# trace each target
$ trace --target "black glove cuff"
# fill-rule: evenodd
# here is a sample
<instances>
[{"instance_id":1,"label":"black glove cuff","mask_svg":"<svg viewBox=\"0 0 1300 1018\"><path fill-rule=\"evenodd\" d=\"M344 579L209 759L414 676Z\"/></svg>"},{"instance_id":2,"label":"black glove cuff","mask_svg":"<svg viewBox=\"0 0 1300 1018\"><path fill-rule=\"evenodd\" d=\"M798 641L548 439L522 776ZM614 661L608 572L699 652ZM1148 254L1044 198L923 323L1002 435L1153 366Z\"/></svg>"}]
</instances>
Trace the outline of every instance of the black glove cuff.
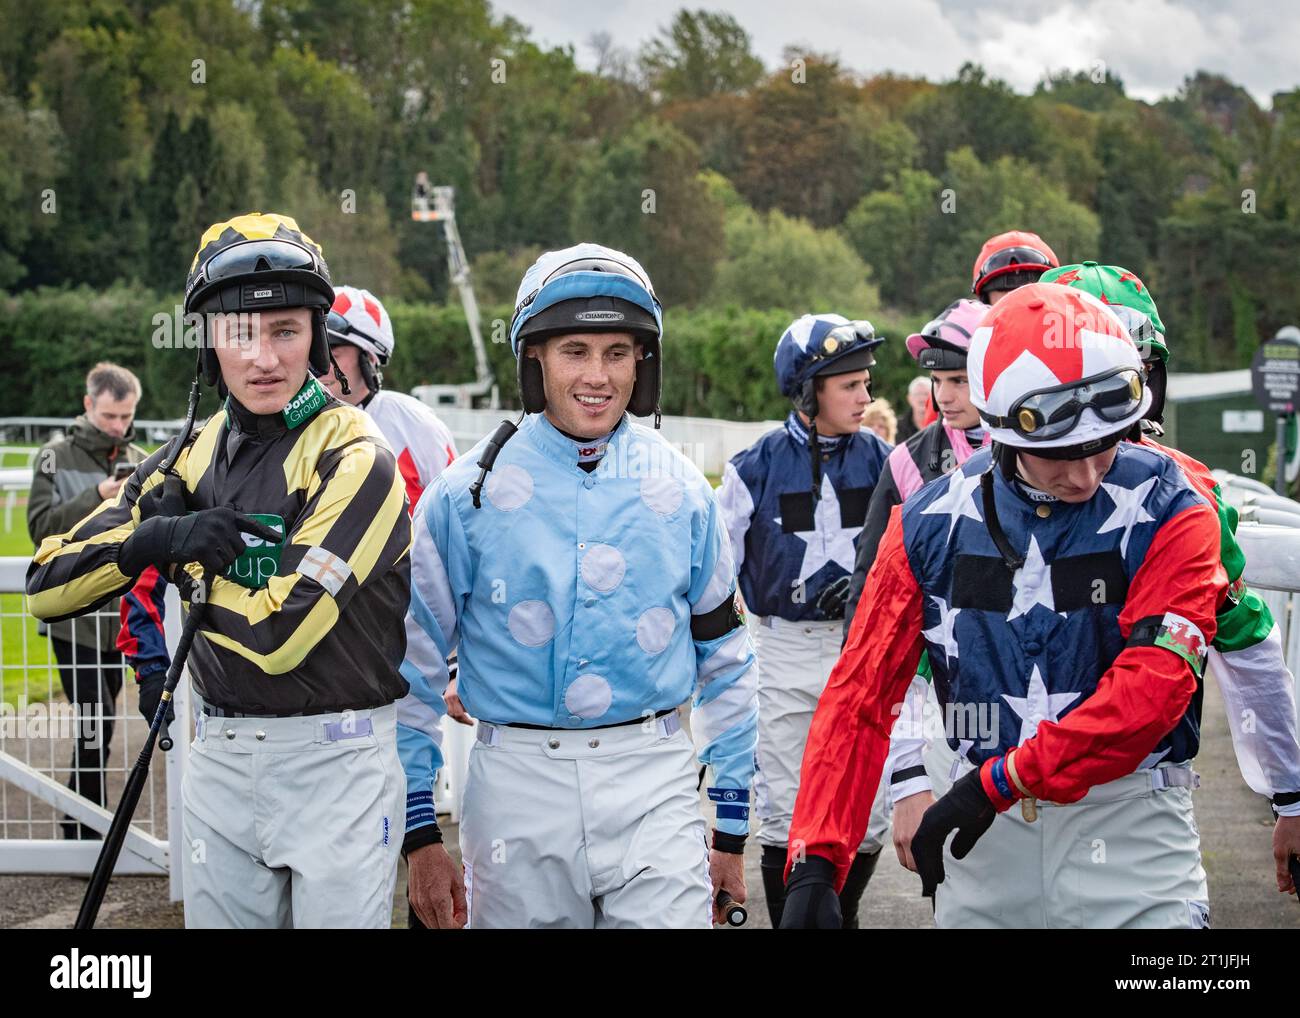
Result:
<instances>
[{"instance_id":1,"label":"black glove cuff","mask_svg":"<svg viewBox=\"0 0 1300 1018\"><path fill-rule=\"evenodd\" d=\"M401 851L404 859L417 849L433 844L441 844L443 840L443 835L436 821L430 824L418 827L406 833Z\"/></svg>"},{"instance_id":2,"label":"black glove cuff","mask_svg":"<svg viewBox=\"0 0 1300 1018\"><path fill-rule=\"evenodd\" d=\"M747 835L738 835L725 833L714 829L712 833L712 848L723 853L740 855L744 853Z\"/></svg>"},{"instance_id":3,"label":"black glove cuff","mask_svg":"<svg viewBox=\"0 0 1300 1018\"><path fill-rule=\"evenodd\" d=\"M160 666L144 673L137 673L137 684L143 689L156 689L160 691L165 686L167 671L165 667Z\"/></svg>"},{"instance_id":4,"label":"black glove cuff","mask_svg":"<svg viewBox=\"0 0 1300 1018\"><path fill-rule=\"evenodd\" d=\"M119 547L117 561L118 568L125 575L137 577L153 564L161 569L165 567L173 520L163 517L153 517L140 523L132 533Z\"/></svg>"},{"instance_id":5,"label":"black glove cuff","mask_svg":"<svg viewBox=\"0 0 1300 1018\"><path fill-rule=\"evenodd\" d=\"M834 887L836 878L836 867L830 860L818 855L808 855L803 861L798 863L791 869L789 877L786 883L787 895L796 887L805 884L815 884L819 883Z\"/></svg>"}]
</instances>

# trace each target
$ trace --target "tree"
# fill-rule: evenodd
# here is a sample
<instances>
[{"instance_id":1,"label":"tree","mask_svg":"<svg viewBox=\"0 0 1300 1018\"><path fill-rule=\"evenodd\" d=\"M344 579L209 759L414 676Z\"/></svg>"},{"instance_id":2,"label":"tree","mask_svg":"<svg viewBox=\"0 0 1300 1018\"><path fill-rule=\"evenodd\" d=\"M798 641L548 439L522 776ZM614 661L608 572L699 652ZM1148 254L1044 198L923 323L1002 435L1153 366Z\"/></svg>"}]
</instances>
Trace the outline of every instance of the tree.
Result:
<instances>
[{"instance_id":1,"label":"tree","mask_svg":"<svg viewBox=\"0 0 1300 1018\"><path fill-rule=\"evenodd\" d=\"M935 248L948 223L935 218L942 199L940 180L923 170L905 169L897 174L887 186L864 197L847 216L842 230L851 246L871 268L884 299L891 304L911 309L923 309L927 304L922 292L928 276Z\"/></svg>"},{"instance_id":2,"label":"tree","mask_svg":"<svg viewBox=\"0 0 1300 1018\"><path fill-rule=\"evenodd\" d=\"M34 236L43 237L58 222L57 211L52 215L43 210L43 192L54 184L60 169L60 157L64 142L58 123L46 110L25 110L17 100L0 95L0 136L6 139L6 156L0 163L0 289L8 288L21 280L27 272L26 261L28 243Z\"/></svg>"},{"instance_id":3,"label":"tree","mask_svg":"<svg viewBox=\"0 0 1300 1018\"><path fill-rule=\"evenodd\" d=\"M881 281L884 297L911 310L933 313L970 291L972 263L986 238L1012 228L1038 232L1065 262L1096 258L1100 226L1094 213L1076 202L1032 164L1005 156L986 165L967 147L950 154L940 178L918 170L900 175L893 187L864 198L847 219L845 230L853 245Z\"/></svg>"},{"instance_id":4,"label":"tree","mask_svg":"<svg viewBox=\"0 0 1300 1018\"><path fill-rule=\"evenodd\" d=\"M369 289L381 297L398 293L401 282L401 268L397 253L397 236L391 225L382 196L375 190L359 189L354 196L355 206L350 212L337 194L326 191L315 180L311 168L304 164L294 164L282 176L282 192L276 202L277 209L293 217L304 231L321 247L335 285L351 285Z\"/></svg>"},{"instance_id":5,"label":"tree","mask_svg":"<svg viewBox=\"0 0 1300 1018\"><path fill-rule=\"evenodd\" d=\"M34 91L37 104L47 106L58 120L66 142L66 157L54 186L58 203L58 233L33 261L30 283L75 279L99 285L137 273L147 227L134 208L136 184L148 166L148 127L133 68L139 36L129 30L101 27L68 28L41 54Z\"/></svg>"},{"instance_id":6,"label":"tree","mask_svg":"<svg viewBox=\"0 0 1300 1018\"><path fill-rule=\"evenodd\" d=\"M749 35L730 14L681 10L667 29L661 30L660 35L646 44L640 56L640 64L651 89L664 100L698 99L725 93L741 92L754 86L765 73L761 61L751 53Z\"/></svg>"},{"instance_id":7,"label":"tree","mask_svg":"<svg viewBox=\"0 0 1300 1018\"><path fill-rule=\"evenodd\" d=\"M760 309L779 308L800 312L839 312L850 318L866 317L880 307L880 293L870 280L870 270L836 231L816 228L804 220L789 218L777 209L761 214L741 205L728 210L726 233L727 254L717 270L717 277L709 299L710 304Z\"/></svg>"},{"instance_id":8,"label":"tree","mask_svg":"<svg viewBox=\"0 0 1300 1018\"><path fill-rule=\"evenodd\" d=\"M921 141L920 166L937 175L942 171L949 153L961 147L969 147L981 161L989 161L1001 155L1012 155L1033 162L1043 157L1045 129L1035 105L1029 98L1015 93L1005 82L989 78L980 66L969 63L963 65L954 81L947 82L932 92L919 94L907 108L903 119Z\"/></svg>"},{"instance_id":9,"label":"tree","mask_svg":"<svg viewBox=\"0 0 1300 1018\"><path fill-rule=\"evenodd\" d=\"M1082 70L1072 72L1066 69L1049 73L1036 85L1035 96L1046 97L1054 101L1092 112L1102 112L1127 105L1122 79L1107 67L1098 82L1091 72Z\"/></svg>"},{"instance_id":10,"label":"tree","mask_svg":"<svg viewBox=\"0 0 1300 1018\"><path fill-rule=\"evenodd\" d=\"M856 84L833 60L809 53L796 76L786 71L776 72L739 104L735 126L736 141L727 146L740 154L731 175L740 193L758 210L777 209L820 226L836 226L864 193L883 184L888 175L915 162L916 140L905 125L890 119L883 109L863 103Z\"/></svg>"},{"instance_id":11,"label":"tree","mask_svg":"<svg viewBox=\"0 0 1300 1018\"><path fill-rule=\"evenodd\" d=\"M695 145L677 129L653 119L643 122L609 146L582 177L574 200L571 233L576 240L592 240L624 249L643 263L665 304L692 303L704 297L712 283L714 267L723 250L723 210L700 176L699 152Z\"/></svg>"},{"instance_id":12,"label":"tree","mask_svg":"<svg viewBox=\"0 0 1300 1018\"><path fill-rule=\"evenodd\" d=\"M1176 157L1159 131L1157 118L1140 110L1117 110L1103 116L1095 149L1101 166L1095 206L1101 226L1099 260L1128 267L1146 279L1155 265L1161 221L1169 215L1183 180Z\"/></svg>"}]
</instances>

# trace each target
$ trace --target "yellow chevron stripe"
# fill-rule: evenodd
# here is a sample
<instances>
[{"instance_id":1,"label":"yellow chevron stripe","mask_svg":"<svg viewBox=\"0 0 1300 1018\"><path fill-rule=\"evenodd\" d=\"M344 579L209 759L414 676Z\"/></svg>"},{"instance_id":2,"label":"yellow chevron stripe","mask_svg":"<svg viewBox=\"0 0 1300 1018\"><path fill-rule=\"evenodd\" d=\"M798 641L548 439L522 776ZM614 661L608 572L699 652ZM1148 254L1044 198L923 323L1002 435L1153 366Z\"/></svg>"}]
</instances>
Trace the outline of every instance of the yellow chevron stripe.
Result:
<instances>
[{"instance_id":1,"label":"yellow chevron stripe","mask_svg":"<svg viewBox=\"0 0 1300 1018\"><path fill-rule=\"evenodd\" d=\"M410 546L410 535L409 518L404 507L405 485L399 473L394 470L394 478L387 497L366 532L349 562L359 584L364 583L371 573L393 530L395 523L407 521L408 547Z\"/></svg>"},{"instance_id":2,"label":"yellow chevron stripe","mask_svg":"<svg viewBox=\"0 0 1300 1018\"><path fill-rule=\"evenodd\" d=\"M193 443L183 452L176 465L176 470L184 480L187 488L190 492L195 492L203 475L213 462L216 444L223 432L227 421L227 415L224 408L212 416Z\"/></svg>"},{"instance_id":3,"label":"yellow chevron stripe","mask_svg":"<svg viewBox=\"0 0 1300 1018\"><path fill-rule=\"evenodd\" d=\"M89 606L109 593L128 584L130 580L113 562L105 565L56 587L28 595L28 609L38 620L67 615Z\"/></svg>"},{"instance_id":4,"label":"yellow chevron stripe","mask_svg":"<svg viewBox=\"0 0 1300 1018\"><path fill-rule=\"evenodd\" d=\"M287 491L308 490L307 499L313 498L321 480L315 469L322 455L328 450L342 446L360 437L379 438L369 415L351 408L332 408L317 415L309 423L285 460L284 471Z\"/></svg>"},{"instance_id":5,"label":"yellow chevron stripe","mask_svg":"<svg viewBox=\"0 0 1300 1018\"><path fill-rule=\"evenodd\" d=\"M330 597L321 597L312 608L290 637L269 654L263 655L241 645L236 641L202 627L204 637L213 644L229 650L255 665L268 675L283 674L297 667L317 644L322 636L332 628L339 616L336 602Z\"/></svg>"},{"instance_id":6,"label":"yellow chevron stripe","mask_svg":"<svg viewBox=\"0 0 1300 1018\"><path fill-rule=\"evenodd\" d=\"M289 575L272 577L265 588L255 591L220 576L214 579L209 597L210 603L244 617L251 627L265 620L274 612L279 610L288 598L301 575L295 572Z\"/></svg>"}]
</instances>

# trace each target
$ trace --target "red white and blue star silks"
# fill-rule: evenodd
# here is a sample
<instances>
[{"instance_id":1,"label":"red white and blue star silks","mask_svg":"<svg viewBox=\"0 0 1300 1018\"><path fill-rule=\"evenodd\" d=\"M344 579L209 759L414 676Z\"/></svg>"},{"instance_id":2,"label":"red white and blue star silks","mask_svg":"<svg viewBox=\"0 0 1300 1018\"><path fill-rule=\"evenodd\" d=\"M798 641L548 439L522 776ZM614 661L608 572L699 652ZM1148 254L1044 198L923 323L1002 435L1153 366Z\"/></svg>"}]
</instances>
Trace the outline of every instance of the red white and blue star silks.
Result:
<instances>
[{"instance_id":1,"label":"red white and blue star silks","mask_svg":"<svg viewBox=\"0 0 1300 1018\"><path fill-rule=\"evenodd\" d=\"M1092 787L1143 768L1191 759L1199 746L1200 662L1215 630L1215 610L1227 586L1219 558L1217 517L1170 458L1125 442L1094 498L1077 505L1035 502L998 473L994 480L997 517L1024 565L1013 573L1001 559L985 523L977 480L990 464L990 451L980 450L960 469L927 485L892 514L845 649L818 704L805 753L790 845L834 861L842 882L863 832L888 749L890 731L923 647L929 649L938 701L956 714L990 721L985 730L954 732L949 744L982 770L983 787L1001 809L1025 793L1062 804L1079 800ZM1011 750L1011 767L996 766Z\"/></svg>"}]
</instances>

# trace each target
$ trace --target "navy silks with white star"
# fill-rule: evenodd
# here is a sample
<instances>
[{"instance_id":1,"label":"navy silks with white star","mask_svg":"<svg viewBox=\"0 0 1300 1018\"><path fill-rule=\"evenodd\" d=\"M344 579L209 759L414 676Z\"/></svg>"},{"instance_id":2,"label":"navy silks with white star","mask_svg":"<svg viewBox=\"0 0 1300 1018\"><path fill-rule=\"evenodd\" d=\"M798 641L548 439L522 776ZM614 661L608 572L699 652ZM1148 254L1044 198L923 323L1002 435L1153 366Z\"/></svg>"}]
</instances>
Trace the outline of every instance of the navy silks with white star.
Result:
<instances>
[{"instance_id":1,"label":"navy silks with white star","mask_svg":"<svg viewBox=\"0 0 1300 1018\"><path fill-rule=\"evenodd\" d=\"M759 616L775 616L792 621L817 619L816 598L829 583L853 571L857 540L861 533L868 503L891 447L869 430L831 438L819 436L822 459L821 499L813 500L808 431L793 411L782 429L775 429L730 460L753 500L754 509L745 540L745 551L739 582L748 610Z\"/></svg>"},{"instance_id":2,"label":"navy silks with white star","mask_svg":"<svg viewBox=\"0 0 1300 1018\"><path fill-rule=\"evenodd\" d=\"M996 744L987 730L950 732L949 745L977 765L1031 738L1042 721L1057 721L1086 699L1126 644L1118 624L1127 591L1159 528L1199 498L1172 459L1124 442L1095 497L1083 504L1034 502L997 475L995 485L997 516L1013 549L1025 560L1014 573L1006 566L985 526L979 478L989 468L990 451L979 450L958 470L929 484L905 503L902 512L904 546L923 594L924 634L940 703L958 705L957 717L996 718ZM1200 687L1185 714L1143 765L1189 761L1199 748Z\"/></svg>"}]
</instances>

